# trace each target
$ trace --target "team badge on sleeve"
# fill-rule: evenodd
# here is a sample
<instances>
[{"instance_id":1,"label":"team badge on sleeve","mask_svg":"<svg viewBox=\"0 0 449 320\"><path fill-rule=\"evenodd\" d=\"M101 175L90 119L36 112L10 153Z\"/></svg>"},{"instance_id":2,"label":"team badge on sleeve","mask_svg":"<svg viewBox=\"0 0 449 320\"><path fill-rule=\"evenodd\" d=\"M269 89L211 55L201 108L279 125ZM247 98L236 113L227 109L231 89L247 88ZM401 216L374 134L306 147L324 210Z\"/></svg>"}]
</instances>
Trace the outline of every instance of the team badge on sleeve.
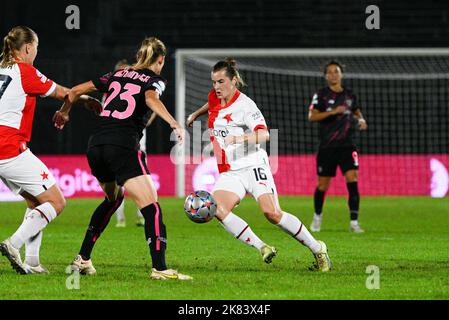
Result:
<instances>
[{"instance_id":1,"label":"team badge on sleeve","mask_svg":"<svg viewBox=\"0 0 449 320\"><path fill-rule=\"evenodd\" d=\"M40 71L36 69L36 74L39 79L40 77L40 81L43 83L46 83L48 79L45 75L43 75Z\"/></svg>"}]
</instances>

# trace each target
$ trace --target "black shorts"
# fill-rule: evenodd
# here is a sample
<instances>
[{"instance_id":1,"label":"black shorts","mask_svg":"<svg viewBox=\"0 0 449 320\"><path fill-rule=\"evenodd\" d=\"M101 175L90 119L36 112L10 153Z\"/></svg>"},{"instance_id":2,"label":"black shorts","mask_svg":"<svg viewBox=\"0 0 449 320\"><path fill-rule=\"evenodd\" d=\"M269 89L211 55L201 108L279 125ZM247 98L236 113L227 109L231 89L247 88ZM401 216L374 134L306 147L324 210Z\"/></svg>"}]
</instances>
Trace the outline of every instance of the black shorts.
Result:
<instances>
[{"instance_id":1,"label":"black shorts","mask_svg":"<svg viewBox=\"0 0 449 320\"><path fill-rule=\"evenodd\" d=\"M150 174L146 162L146 155L143 151L130 149L114 145L97 145L89 148L87 152L87 159L93 175L95 176L100 183L113 182L114 180L117 184L122 186L128 179L143 175Z\"/></svg>"},{"instance_id":2,"label":"black shorts","mask_svg":"<svg viewBox=\"0 0 449 320\"><path fill-rule=\"evenodd\" d=\"M343 174L350 170L358 170L359 166L358 158L358 154L356 148L352 147L344 147L338 148L326 148L320 149L316 157L317 171L318 176L329 177L335 177L336 175L337 166L339 166L342 173Z\"/></svg>"}]
</instances>

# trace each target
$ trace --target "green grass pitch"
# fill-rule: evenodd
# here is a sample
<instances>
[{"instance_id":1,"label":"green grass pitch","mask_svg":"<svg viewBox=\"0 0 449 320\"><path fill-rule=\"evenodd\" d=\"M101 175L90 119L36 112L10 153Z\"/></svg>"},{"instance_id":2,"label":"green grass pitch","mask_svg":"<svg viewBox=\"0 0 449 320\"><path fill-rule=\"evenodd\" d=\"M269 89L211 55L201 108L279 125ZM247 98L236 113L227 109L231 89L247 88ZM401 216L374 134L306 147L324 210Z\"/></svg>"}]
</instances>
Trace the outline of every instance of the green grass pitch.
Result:
<instances>
[{"instance_id":1,"label":"green grass pitch","mask_svg":"<svg viewBox=\"0 0 449 320\"><path fill-rule=\"evenodd\" d=\"M0 300L9 299L187 299L191 300L228 299L449 299L449 199L433 199L421 197L362 197L360 221L367 232L363 234L348 233L349 218L345 197L329 197L326 201L322 231L315 236L327 243L334 268L332 272L325 274L307 271L314 258L308 250L263 217L254 200L248 198L234 211L244 218L264 241L278 248L278 255L269 266L264 264L257 251L232 238L215 220L206 224L196 224L188 220L183 211L183 199L160 198L168 231L167 261L169 266L194 277L192 282L149 281L150 260L143 229L135 226L135 205L128 200L126 204L127 228L115 228L115 215L93 251L93 261L98 273L95 277L81 277L79 290L67 290L65 269L79 250L91 213L101 200L68 199L68 205L62 215L46 228L41 253L41 262L51 271L50 275L20 276L13 271L5 257L0 257ZM0 204L0 240L6 238L19 226L24 214L24 203L4 203ZM296 214L308 227L312 218L312 197L281 197L281 204L284 210ZM366 282L370 274L366 273L368 265L376 265L380 271L380 289L367 290Z\"/></svg>"}]
</instances>

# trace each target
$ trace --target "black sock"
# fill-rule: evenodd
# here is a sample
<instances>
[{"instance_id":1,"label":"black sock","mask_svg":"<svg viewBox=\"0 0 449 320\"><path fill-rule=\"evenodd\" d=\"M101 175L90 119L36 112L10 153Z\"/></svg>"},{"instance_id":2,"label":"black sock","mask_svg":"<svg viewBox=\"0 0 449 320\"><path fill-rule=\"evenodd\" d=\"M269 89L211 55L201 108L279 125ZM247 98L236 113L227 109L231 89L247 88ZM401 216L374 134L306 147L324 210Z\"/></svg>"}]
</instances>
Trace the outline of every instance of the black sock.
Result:
<instances>
[{"instance_id":1,"label":"black sock","mask_svg":"<svg viewBox=\"0 0 449 320\"><path fill-rule=\"evenodd\" d=\"M358 183L356 182L349 182L351 183L347 183L347 188L349 193L349 197L348 202L350 213L350 219L353 221L358 219L359 206L360 198L358 188Z\"/></svg>"},{"instance_id":2,"label":"black sock","mask_svg":"<svg viewBox=\"0 0 449 320\"><path fill-rule=\"evenodd\" d=\"M151 257L152 257L152 266L157 270L166 270L167 268L165 260L165 255L166 245L167 239L166 228L163 222L162 215L162 211L158 202L156 202L140 210L145 219L145 236L149 245Z\"/></svg>"},{"instance_id":3,"label":"black sock","mask_svg":"<svg viewBox=\"0 0 449 320\"><path fill-rule=\"evenodd\" d=\"M322 191L317 187L314 194L314 204L315 212L317 215L321 215L322 213L322 209L324 204L325 192L326 191Z\"/></svg>"},{"instance_id":4,"label":"black sock","mask_svg":"<svg viewBox=\"0 0 449 320\"><path fill-rule=\"evenodd\" d=\"M109 223L111 217L121 204L124 198L123 196L112 202L110 202L107 198L97 207L92 216L90 221L89 226L80 250L80 254L84 260L90 259L91 253L96 241Z\"/></svg>"}]
</instances>

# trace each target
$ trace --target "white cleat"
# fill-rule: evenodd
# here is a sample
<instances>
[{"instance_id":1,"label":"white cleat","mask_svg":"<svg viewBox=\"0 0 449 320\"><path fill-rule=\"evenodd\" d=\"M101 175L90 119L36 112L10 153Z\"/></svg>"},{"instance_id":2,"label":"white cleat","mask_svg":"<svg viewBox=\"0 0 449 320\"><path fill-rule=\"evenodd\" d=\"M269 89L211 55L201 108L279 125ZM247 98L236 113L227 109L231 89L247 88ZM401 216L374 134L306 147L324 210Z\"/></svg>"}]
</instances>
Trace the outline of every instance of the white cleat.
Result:
<instances>
[{"instance_id":1,"label":"white cleat","mask_svg":"<svg viewBox=\"0 0 449 320\"><path fill-rule=\"evenodd\" d=\"M76 271L83 275L94 275L96 274L96 270L93 265L91 259L87 260L82 260L84 259L80 256L82 255L77 255L73 261L71 265L71 268L72 272Z\"/></svg>"},{"instance_id":2,"label":"white cleat","mask_svg":"<svg viewBox=\"0 0 449 320\"><path fill-rule=\"evenodd\" d=\"M332 270L332 264L328 254L327 246L326 245L323 241L317 240L320 243L321 247L320 251L318 253L314 254L315 259L315 263L308 269L312 271L328 272Z\"/></svg>"},{"instance_id":3,"label":"white cleat","mask_svg":"<svg viewBox=\"0 0 449 320\"><path fill-rule=\"evenodd\" d=\"M152 267L152 271L150 275L150 278L154 280L191 280L194 279L190 276L179 273L176 270L170 269L159 271Z\"/></svg>"},{"instance_id":4,"label":"white cleat","mask_svg":"<svg viewBox=\"0 0 449 320\"><path fill-rule=\"evenodd\" d=\"M5 255L9 261L10 261L11 265L16 272L20 274L27 274L27 272L25 266L22 262L19 250L12 246L11 242L10 242L9 238L1 243L0 244L0 251L4 257Z\"/></svg>"},{"instance_id":5,"label":"white cleat","mask_svg":"<svg viewBox=\"0 0 449 320\"><path fill-rule=\"evenodd\" d=\"M27 264L25 264L25 269L26 267L27 274L49 274L49 271L44 267L40 264L37 266L31 266Z\"/></svg>"},{"instance_id":6,"label":"white cleat","mask_svg":"<svg viewBox=\"0 0 449 320\"><path fill-rule=\"evenodd\" d=\"M313 232L320 232L322 220L322 214L318 215L315 213L313 217L313 219L312 223L310 227L310 230Z\"/></svg>"},{"instance_id":7,"label":"white cleat","mask_svg":"<svg viewBox=\"0 0 449 320\"><path fill-rule=\"evenodd\" d=\"M366 230L362 229L358 223L353 224L352 222L350 225L350 232L359 233L364 233L365 231Z\"/></svg>"}]
</instances>

